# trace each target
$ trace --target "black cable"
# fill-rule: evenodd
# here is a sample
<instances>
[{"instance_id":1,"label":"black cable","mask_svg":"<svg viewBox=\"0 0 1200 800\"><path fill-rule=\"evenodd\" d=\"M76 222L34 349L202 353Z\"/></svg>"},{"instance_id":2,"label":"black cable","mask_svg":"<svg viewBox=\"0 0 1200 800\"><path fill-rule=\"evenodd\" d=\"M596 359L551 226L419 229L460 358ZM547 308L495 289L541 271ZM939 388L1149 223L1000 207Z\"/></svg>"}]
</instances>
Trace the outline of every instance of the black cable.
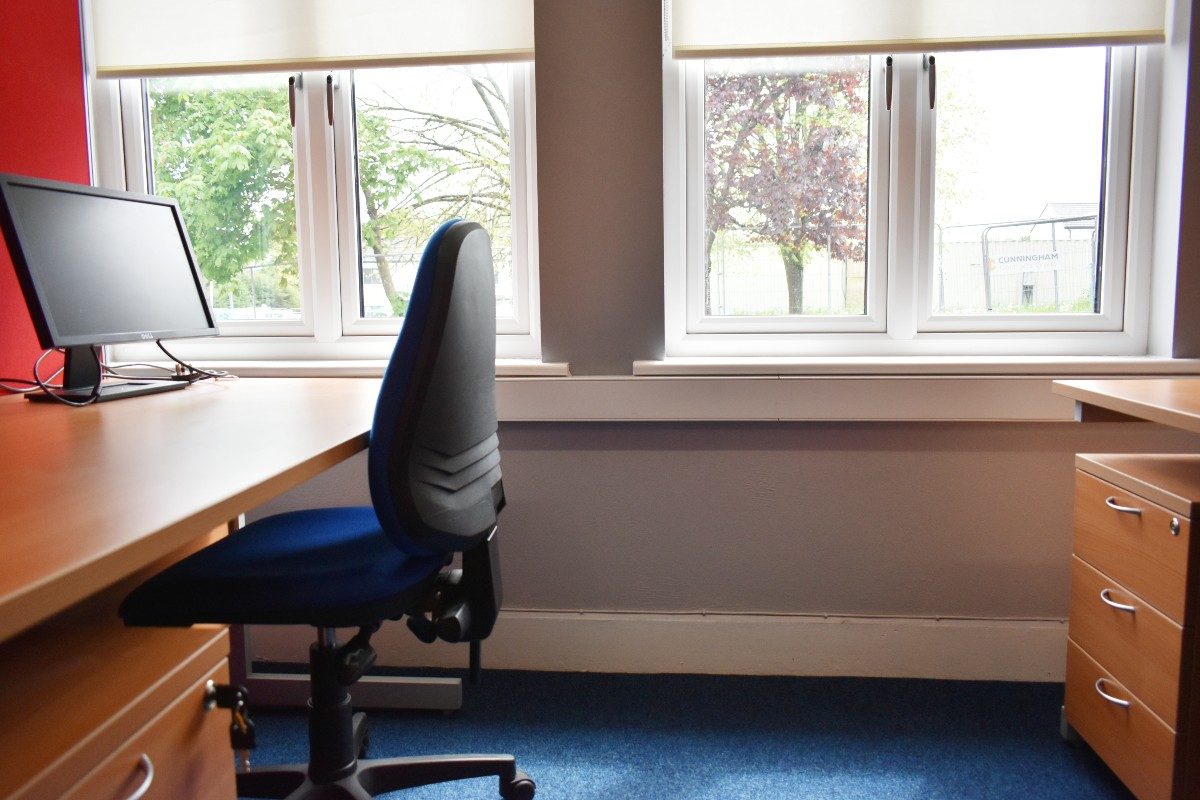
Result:
<instances>
[{"instance_id":1,"label":"black cable","mask_svg":"<svg viewBox=\"0 0 1200 800\"><path fill-rule=\"evenodd\" d=\"M97 376L90 394L85 400L79 401L71 400L60 395L40 377L39 372L43 360L52 352L58 351L60 348L52 348L43 352L35 362L33 369L33 378L41 390L56 401L65 405L76 407L88 405L95 402L99 399L103 372L101 368L99 355L94 348L88 348L96 360Z\"/></svg>"},{"instance_id":2,"label":"black cable","mask_svg":"<svg viewBox=\"0 0 1200 800\"><path fill-rule=\"evenodd\" d=\"M191 382L211 378L216 378L231 377L229 372L221 370L215 370L211 371L202 369L181 360L168 351L160 339L155 341L161 351L169 357L172 361L188 370L199 377L191 378L180 378Z\"/></svg>"}]
</instances>

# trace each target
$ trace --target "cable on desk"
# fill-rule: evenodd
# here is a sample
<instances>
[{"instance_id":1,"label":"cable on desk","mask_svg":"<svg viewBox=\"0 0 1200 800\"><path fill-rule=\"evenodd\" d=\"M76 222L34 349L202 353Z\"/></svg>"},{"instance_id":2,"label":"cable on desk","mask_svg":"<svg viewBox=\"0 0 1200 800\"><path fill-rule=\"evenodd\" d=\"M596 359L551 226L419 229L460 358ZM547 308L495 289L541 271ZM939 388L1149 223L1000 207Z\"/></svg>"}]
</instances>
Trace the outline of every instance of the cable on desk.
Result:
<instances>
[{"instance_id":1,"label":"cable on desk","mask_svg":"<svg viewBox=\"0 0 1200 800\"><path fill-rule=\"evenodd\" d=\"M216 379L237 377L224 370L205 370L183 361L174 355L163 345L161 340L156 340L156 344L168 358L187 371L182 375L177 374L175 379L193 382L206 379Z\"/></svg>"},{"instance_id":2,"label":"cable on desk","mask_svg":"<svg viewBox=\"0 0 1200 800\"><path fill-rule=\"evenodd\" d=\"M99 399L103 372L100 362L100 357L94 348L88 348L92 353L97 365L96 376L91 392L87 398L81 401L71 400L58 394L55 389L62 386L52 386L47 382L60 372L61 368L49 378L43 379L39 375L42 362L52 352L65 352L63 348L50 348L42 353L34 363L33 372L33 380L42 391L56 401L65 405L76 407L85 406L95 402Z\"/></svg>"}]
</instances>

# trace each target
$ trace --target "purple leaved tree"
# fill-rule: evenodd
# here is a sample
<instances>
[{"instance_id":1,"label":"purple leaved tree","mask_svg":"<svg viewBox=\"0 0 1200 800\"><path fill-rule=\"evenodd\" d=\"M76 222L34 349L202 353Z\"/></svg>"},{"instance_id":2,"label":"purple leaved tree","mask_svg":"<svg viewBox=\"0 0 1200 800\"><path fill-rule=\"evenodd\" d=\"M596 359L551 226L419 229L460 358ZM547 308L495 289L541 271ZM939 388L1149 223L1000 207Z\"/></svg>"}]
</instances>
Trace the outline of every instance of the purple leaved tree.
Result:
<instances>
[{"instance_id":1,"label":"purple leaved tree","mask_svg":"<svg viewBox=\"0 0 1200 800\"><path fill-rule=\"evenodd\" d=\"M715 69L710 61L705 78L706 277L709 273L713 245L720 230L740 231L752 241L777 246L786 275L789 314L803 314L803 278L805 266L815 250L827 248L832 258L844 260L864 259L867 185L867 72L865 59L822 59L810 68L767 70L751 72Z\"/></svg>"}]
</instances>

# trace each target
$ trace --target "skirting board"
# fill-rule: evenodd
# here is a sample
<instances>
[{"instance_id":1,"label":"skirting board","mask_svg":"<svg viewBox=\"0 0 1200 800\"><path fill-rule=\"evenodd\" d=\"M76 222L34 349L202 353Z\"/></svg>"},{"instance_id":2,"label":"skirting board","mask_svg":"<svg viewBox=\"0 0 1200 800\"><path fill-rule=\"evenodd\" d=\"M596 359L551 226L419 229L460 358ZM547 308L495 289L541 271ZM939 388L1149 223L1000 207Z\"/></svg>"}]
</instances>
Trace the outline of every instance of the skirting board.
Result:
<instances>
[{"instance_id":1,"label":"skirting board","mask_svg":"<svg viewBox=\"0 0 1200 800\"><path fill-rule=\"evenodd\" d=\"M1067 631L1066 620L1029 620L737 614L673 614L504 610L483 650L484 668L551 671L877 677L1056 682L1064 678ZM464 667L467 659L466 646L421 645L402 624L387 624L373 639L382 665L404 667ZM256 628L253 637L253 659L280 662L305 662L310 633L292 628Z\"/></svg>"}]
</instances>

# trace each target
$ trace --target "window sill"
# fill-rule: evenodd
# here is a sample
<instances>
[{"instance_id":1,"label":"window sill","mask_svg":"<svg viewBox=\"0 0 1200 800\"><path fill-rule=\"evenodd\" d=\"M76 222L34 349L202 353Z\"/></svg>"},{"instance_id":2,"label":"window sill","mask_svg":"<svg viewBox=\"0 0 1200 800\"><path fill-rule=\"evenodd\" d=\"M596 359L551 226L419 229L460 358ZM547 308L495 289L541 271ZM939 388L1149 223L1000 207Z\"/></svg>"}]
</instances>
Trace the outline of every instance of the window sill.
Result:
<instances>
[{"instance_id":1,"label":"window sill","mask_svg":"<svg viewBox=\"0 0 1200 800\"><path fill-rule=\"evenodd\" d=\"M1200 360L1099 358L865 359L676 359L660 362L636 362L634 376L571 376L568 364L512 360L497 360L497 407L502 422L660 422L910 422L1074 422L1075 402L1051 392L1054 379L1100 375L1134 377L1157 375L1200 376ZM243 377L321 376L379 378L385 361L199 361L201 367L227 369Z\"/></svg>"},{"instance_id":2,"label":"window sill","mask_svg":"<svg viewBox=\"0 0 1200 800\"><path fill-rule=\"evenodd\" d=\"M1050 375L1056 377L1079 376L1200 375L1200 359L1177 359L1143 356L891 356L767 357L673 357L661 360L634 361L633 374L637 376L839 376L981 376L998 375L1017 376Z\"/></svg>"},{"instance_id":3,"label":"window sill","mask_svg":"<svg viewBox=\"0 0 1200 800\"><path fill-rule=\"evenodd\" d=\"M1052 380L1069 377L1098 376L1200 375L1200 361L1147 358L915 358L863 359L676 359L635 362L633 376L583 376L567 378L529 378L501 382L497 392L501 418L507 421L804 422L1074 422L1074 402L1052 392Z\"/></svg>"},{"instance_id":4,"label":"window sill","mask_svg":"<svg viewBox=\"0 0 1200 800\"><path fill-rule=\"evenodd\" d=\"M387 360L363 359L359 360L200 360L193 362L196 366L206 369L226 370L240 377L354 377L375 378L382 377ZM496 377L570 377L569 364L548 362L530 359L512 359L498 358L496 362Z\"/></svg>"}]
</instances>

